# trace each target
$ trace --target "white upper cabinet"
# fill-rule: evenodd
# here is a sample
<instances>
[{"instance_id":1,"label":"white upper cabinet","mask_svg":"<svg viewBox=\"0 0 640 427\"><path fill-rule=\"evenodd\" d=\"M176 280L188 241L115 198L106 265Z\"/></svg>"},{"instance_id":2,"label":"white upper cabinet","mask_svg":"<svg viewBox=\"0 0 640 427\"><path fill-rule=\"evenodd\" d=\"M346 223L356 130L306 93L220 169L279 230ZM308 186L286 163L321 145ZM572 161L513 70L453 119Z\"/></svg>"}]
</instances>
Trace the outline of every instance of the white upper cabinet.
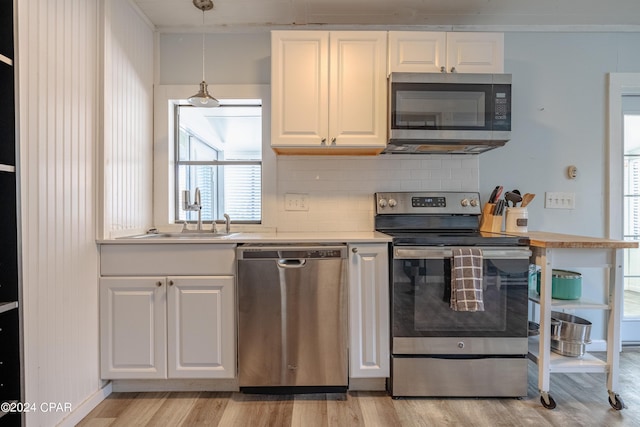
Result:
<instances>
[{"instance_id":1,"label":"white upper cabinet","mask_svg":"<svg viewBox=\"0 0 640 427\"><path fill-rule=\"evenodd\" d=\"M390 72L441 72L441 68L446 66L446 32L395 31L389 32L389 58Z\"/></svg>"},{"instance_id":2,"label":"white upper cabinet","mask_svg":"<svg viewBox=\"0 0 640 427\"><path fill-rule=\"evenodd\" d=\"M504 33L466 32L431 32L409 31L390 31L389 36L389 72L448 72L471 73L504 73Z\"/></svg>"},{"instance_id":3,"label":"white upper cabinet","mask_svg":"<svg viewBox=\"0 0 640 427\"><path fill-rule=\"evenodd\" d=\"M386 147L386 119L387 97L386 71L387 57L387 33L382 31L273 31L272 36L272 118L271 145L276 152L282 154L377 154Z\"/></svg>"}]
</instances>

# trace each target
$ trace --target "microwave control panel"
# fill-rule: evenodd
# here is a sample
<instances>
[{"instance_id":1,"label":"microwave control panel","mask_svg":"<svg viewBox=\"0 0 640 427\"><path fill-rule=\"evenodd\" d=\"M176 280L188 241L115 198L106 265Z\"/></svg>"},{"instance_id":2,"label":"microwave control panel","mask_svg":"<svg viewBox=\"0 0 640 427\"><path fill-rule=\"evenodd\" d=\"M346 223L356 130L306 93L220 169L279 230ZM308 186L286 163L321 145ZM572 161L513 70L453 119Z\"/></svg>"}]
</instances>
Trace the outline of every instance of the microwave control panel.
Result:
<instances>
[{"instance_id":1,"label":"microwave control panel","mask_svg":"<svg viewBox=\"0 0 640 427\"><path fill-rule=\"evenodd\" d=\"M511 85L495 85L493 93L494 106L493 113L493 124L492 128L495 130L510 130L511 100Z\"/></svg>"}]
</instances>

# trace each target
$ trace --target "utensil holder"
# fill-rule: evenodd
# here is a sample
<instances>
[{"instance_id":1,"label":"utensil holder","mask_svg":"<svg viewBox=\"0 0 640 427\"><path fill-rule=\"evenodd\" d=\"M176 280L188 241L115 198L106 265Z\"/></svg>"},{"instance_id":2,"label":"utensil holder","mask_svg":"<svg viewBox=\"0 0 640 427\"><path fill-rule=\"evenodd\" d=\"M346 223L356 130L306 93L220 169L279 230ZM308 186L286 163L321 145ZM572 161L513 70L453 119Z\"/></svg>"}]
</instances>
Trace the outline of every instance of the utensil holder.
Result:
<instances>
[{"instance_id":1,"label":"utensil holder","mask_svg":"<svg viewBox=\"0 0 640 427\"><path fill-rule=\"evenodd\" d=\"M505 232L528 232L528 212L526 208L518 207L512 207L506 209L505 217Z\"/></svg>"},{"instance_id":2,"label":"utensil holder","mask_svg":"<svg viewBox=\"0 0 640 427\"><path fill-rule=\"evenodd\" d=\"M502 216L497 216L493 214L495 203L486 203L483 208L481 220L480 225L480 231L485 232L489 232L498 233L502 231Z\"/></svg>"}]
</instances>

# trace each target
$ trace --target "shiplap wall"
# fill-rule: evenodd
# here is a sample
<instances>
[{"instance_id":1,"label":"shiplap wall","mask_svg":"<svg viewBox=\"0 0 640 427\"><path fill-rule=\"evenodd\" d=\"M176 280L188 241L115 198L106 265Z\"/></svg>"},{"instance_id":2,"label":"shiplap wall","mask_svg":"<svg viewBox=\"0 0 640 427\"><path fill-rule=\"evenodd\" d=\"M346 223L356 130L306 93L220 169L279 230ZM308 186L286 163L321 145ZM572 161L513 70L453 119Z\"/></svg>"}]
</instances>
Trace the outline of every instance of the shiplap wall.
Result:
<instances>
[{"instance_id":1,"label":"shiplap wall","mask_svg":"<svg viewBox=\"0 0 640 427\"><path fill-rule=\"evenodd\" d=\"M151 136L152 31L128 0L30 0L17 2L18 45L16 65L18 72L21 210L24 340L25 401L40 404L48 402L70 403L72 411L34 411L26 414L27 426L73 425L108 393L99 378L98 295L98 251L95 239L103 230L100 225L104 187L110 189L108 217L123 227L139 226L150 218L151 199L140 195L151 193L150 156ZM104 120L110 131L107 138L109 180L99 183L102 160L102 91L106 104ZM103 88L102 66L113 76Z\"/></svg>"},{"instance_id":2,"label":"shiplap wall","mask_svg":"<svg viewBox=\"0 0 640 427\"><path fill-rule=\"evenodd\" d=\"M104 120L104 159L102 163L104 168L104 207L99 211L104 214L103 237L112 237L144 231L151 227L153 203L153 59L154 45L152 29L147 20L140 15L128 0L109 0L105 12L104 99L105 103Z\"/></svg>"},{"instance_id":3,"label":"shiplap wall","mask_svg":"<svg viewBox=\"0 0 640 427\"><path fill-rule=\"evenodd\" d=\"M98 371L97 252L95 241L95 157L98 138L98 54L99 0L31 0L17 2L18 26L18 42L17 61L18 75L22 249L24 339L25 400L39 405L43 402L68 402L75 408L100 388ZM53 426L70 413L38 411L26 413L27 426Z\"/></svg>"}]
</instances>

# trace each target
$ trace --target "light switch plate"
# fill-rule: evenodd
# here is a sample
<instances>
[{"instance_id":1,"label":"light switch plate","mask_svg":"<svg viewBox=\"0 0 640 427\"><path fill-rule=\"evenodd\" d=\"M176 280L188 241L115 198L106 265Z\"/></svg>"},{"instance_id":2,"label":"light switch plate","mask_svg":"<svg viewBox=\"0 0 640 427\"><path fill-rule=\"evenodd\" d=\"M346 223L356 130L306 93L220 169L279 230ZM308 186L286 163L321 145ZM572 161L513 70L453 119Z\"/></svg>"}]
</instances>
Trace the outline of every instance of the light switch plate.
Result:
<instances>
[{"instance_id":1,"label":"light switch plate","mask_svg":"<svg viewBox=\"0 0 640 427\"><path fill-rule=\"evenodd\" d=\"M575 193L571 192L545 192L545 208L550 209L575 209Z\"/></svg>"},{"instance_id":2,"label":"light switch plate","mask_svg":"<svg viewBox=\"0 0 640 427\"><path fill-rule=\"evenodd\" d=\"M285 211L309 211L309 195L304 193L285 193Z\"/></svg>"}]
</instances>

